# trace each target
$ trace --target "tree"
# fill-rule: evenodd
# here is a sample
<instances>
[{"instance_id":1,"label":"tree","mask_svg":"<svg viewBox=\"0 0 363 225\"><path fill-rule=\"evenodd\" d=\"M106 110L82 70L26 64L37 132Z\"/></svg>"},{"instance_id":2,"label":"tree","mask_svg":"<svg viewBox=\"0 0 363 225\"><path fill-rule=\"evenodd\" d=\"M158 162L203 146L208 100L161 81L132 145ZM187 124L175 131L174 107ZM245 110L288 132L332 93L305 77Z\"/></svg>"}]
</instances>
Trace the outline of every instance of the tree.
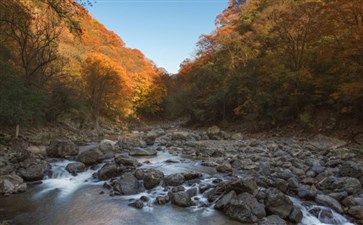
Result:
<instances>
[{"instance_id":1,"label":"tree","mask_svg":"<svg viewBox=\"0 0 363 225\"><path fill-rule=\"evenodd\" d=\"M13 64L8 61L11 57L11 55L6 47L0 43L0 116L0 124L11 125L16 125L15 137L17 138L19 134L19 126L29 121L35 121L43 116L42 108L43 108L46 98L42 92L33 88L25 86L23 81L16 68L14 68Z\"/></svg>"},{"instance_id":2,"label":"tree","mask_svg":"<svg viewBox=\"0 0 363 225\"><path fill-rule=\"evenodd\" d=\"M85 83L85 88L88 99L91 105L91 107L95 120L96 128L99 128L99 120L101 113L111 116L115 119L129 115L131 112L131 108L130 104L132 93L130 85L130 80L126 77L125 70L116 62L104 54L95 52L88 55L83 67L82 73Z\"/></svg>"},{"instance_id":3,"label":"tree","mask_svg":"<svg viewBox=\"0 0 363 225\"><path fill-rule=\"evenodd\" d=\"M32 13L27 7L16 1L11 0L4 2L0 2L0 24L4 31L2 35L14 46L16 57L20 60L23 73L22 73L25 85L28 86L43 87L48 80L59 73L62 66L58 52L58 38L61 31L56 22L37 14Z\"/></svg>"}]
</instances>

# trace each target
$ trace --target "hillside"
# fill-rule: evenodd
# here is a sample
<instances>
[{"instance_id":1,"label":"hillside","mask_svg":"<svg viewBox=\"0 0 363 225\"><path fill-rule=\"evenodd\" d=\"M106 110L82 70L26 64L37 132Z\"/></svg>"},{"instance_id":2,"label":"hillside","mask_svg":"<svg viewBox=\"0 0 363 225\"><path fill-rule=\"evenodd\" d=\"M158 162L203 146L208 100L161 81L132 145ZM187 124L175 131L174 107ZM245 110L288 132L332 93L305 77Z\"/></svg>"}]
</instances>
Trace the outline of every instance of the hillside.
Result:
<instances>
[{"instance_id":1,"label":"hillside","mask_svg":"<svg viewBox=\"0 0 363 225\"><path fill-rule=\"evenodd\" d=\"M130 118L137 119L141 116L151 116L161 110L160 105L165 94L165 90L160 81L165 72L157 67L138 50L125 47L123 40L91 16L81 4L72 0L56 0L48 1L24 0L20 1L12 0L0 0L0 26L3 31L0 36L0 43L1 53L0 58L1 72L0 123L7 126L44 122L51 122L63 117L70 119L82 126L87 122L95 121L98 127L100 117L104 117L119 122Z\"/></svg>"},{"instance_id":2,"label":"hillside","mask_svg":"<svg viewBox=\"0 0 363 225\"><path fill-rule=\"evenodd\" d=\"M228 7L216 19L216 29L207 35L202 35L198 44L198 51L195 58L185 60L178 74L172 78L169 85L168 113L175 116L190 115L193 121L212 124L227 121L244 121L244 126L251 122L251 126L264 129L284 125L296 124L305 129L348 129L362 124L363 106L363 57L362 53L363 27L362 18L363 8L362 1L324 1L308 0L298 1L268 0L256 0L244 1L231 0Z\"/></svg>"}]
</instances>

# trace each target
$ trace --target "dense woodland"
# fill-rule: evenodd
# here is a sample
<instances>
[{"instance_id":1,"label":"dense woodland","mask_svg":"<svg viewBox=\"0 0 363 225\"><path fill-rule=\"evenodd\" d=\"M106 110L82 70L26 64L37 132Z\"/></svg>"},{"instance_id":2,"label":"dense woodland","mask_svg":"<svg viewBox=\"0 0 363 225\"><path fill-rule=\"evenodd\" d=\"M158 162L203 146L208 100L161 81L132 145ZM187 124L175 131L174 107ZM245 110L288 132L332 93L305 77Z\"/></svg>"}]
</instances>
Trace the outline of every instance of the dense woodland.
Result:
<instances>
[{"instance_id":1,"label":"dense woodland","mask_svg":"<svg viewBox=\"0 0 363 225\"><path fill-rule=\"evenodd\" d=\"M313 126L312 122L318 110L325 109L335 112L341 117L347 117L354 120L357 124L362 120L363 106L363 1L355 0L231 0L228 7L216 19L217 28L211 34L202 36L198 44L199 49L195 59L188 59L183 62L179 74L171 79L169 86L170 90L167 110L172 115L178 116L187 113L196 121L215 122L226 120L248 120L265 127L297 121L307 127Z\"/></svg>"},{"instance_id":2,"label":"dense woodland","mask_svg":"<svg viewBox=\"0 0 363 225\"><path fill-rule=\"evenodd\" d=\"M9 126L49 122L54 122L63 116L74 120L81 126L91 122L97 126L101 116L117 121L130 119L134 120L142 116L151 116L161 110L160 104L167 93L160 80L166 71L157 67L138 50L126 48L124 42L114 33L108 30L96 20L89 15L84 6L92 2L88 1L57 0L0 0L0 123Z\"/></svg>"},{"instance_id":3,"label":"dense woodland","mask_svg":"<svg viewBox=\"0 0 363 225\"><path fill-rule=\"evenodd\" d=\"M231 0L228 7L216 18L216 29L208 35L201 36L195 58L184 61L178 74L169 77L164 69L158 67L138 50L126 48L123 40L89 15L85 7L91 1L55 0L0 0L0 125L18 127L24 125L56 121L64 117L73 120L82 128L87 125L98 126L100 118L107 118L117 122L164 116L170 119L188 115L196 122L215 123L222 121L249 120L264 127L278 125L296 121L309 128L316 112L321 109L326 109L359 122L363 119L363 0Z\"/></svg>"}]
</instances>

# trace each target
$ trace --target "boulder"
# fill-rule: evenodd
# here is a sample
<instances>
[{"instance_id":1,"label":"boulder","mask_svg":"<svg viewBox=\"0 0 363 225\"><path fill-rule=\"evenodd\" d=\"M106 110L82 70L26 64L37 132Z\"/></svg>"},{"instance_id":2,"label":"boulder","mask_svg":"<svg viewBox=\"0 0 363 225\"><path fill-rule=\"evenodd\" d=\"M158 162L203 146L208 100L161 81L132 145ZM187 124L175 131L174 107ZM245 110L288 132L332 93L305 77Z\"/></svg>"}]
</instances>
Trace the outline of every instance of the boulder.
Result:
<instances>
[{"instance_id":1,"label":"boulder","mask_svg":"<svg viewBox=\"0 0 363 225\"><path fill-rule=\"evenodd\" d=\"M113 157L114 157L115 151L115 142L114 142L110 140L104 139L106 140L102 140L98 146L98 148L103 154L105 159L109 159Z\"/></svg>"},{"instance_id":2,"label":"boulder","mask_svg":"<svg viewBox=\"0 0 363 225\"><path fill-rule=\"evenodd\" d=\"M238 200L239 200L245 203L250 207L253 214L259 219L261 219L266 216L265 206L257 201L257 200L254 196L250 194L245 192L246 193L242 193L237 196Z\"/></svg>"},{"instance_id":3,"label":"boulder","mask_svg":"<svg viewBox=\"0 0 363 225\"><path fill-rule=\"evenodd\" d=\"M242 140L243 138L242 134L240 133L236 133L232 135L231 138L233 140Z\"/></svg>"},{"instance_id":4,"label":"boulder","mask_svg":"<svg viewBox=\"0 0 363 225\"><path fill-rule=\"evenodd\" d=\"M50 146L46 149L46 152L49 157L60 158L65 158L70 156L74 156L78 154L78 147L72 142L68 140L56 140L52 142L51 142Z\"/></svg>"},{"instance_id":5,"label":"boulder","mask_svg":"<svg viewBox=\"0 0 363 225\"><path fill-rule=\"evenodd\" d=\"M223 209L231 200L236 198L237 195L236 195L235 191L230 191L229 193L225 195L220 199L216 202L215 207L217 209Z\"/></svg>"},{"instance_id":6,"label":"boulder","mask_svg":"<svg viewBox=\"0 0 363 225\"><path fill-rule=\"evenodd\" d=\"M227 189L229 190L233 190L238 194L245 192L255 195L258 193L256 179L253 177L246 177L242 178L238 178L237 180L233 181L228 185Z\"/></svg>"},{"instance_id":7,"label":"boulder","mask_svg":"<svg viewBox=\"0 0 363 225\"><path fill-rule=\"evenodd\" d=\"M104 157L103 153L97 148L96 148L86 151L83 152L78 155L79 161L87 165L91 165L99 163L103 161Z\"/></svg>"},{"instance_id":8,"label":"boulder","mask_svg":"<svg viewBox=\"0 0 363 225\"><path fill-rule=\"evenodd\" d=\"M188 207L192 205L192 201L188 193L186 192L178 192L176 193L172 193L171 196L171 200L173 204L182 207Z\"/></svg>"},{"instance_id":9,"label":"boulder","mask_svg":"<svg viewBox=\"0 0 363 225\"><path fill-rule=\"evenodd\" d=\"M117 144L113 141L105 139L106 140L102 140L98 146L98 148L102 151L114 151L115 149L115 144Z\"/></svg>"},{"instance_id":10,"label":"boulder","mask_svg":"<svg viewBox=\"0 0 363 225\"><path fill-rule=\"evenodd\" d=\"M342 201L341 202L343 205L349 208L350 207L360 205L358 206L363 206L363 196L361 197L347 196L349 197L347 197Z\"/></svg>"},{"instance_id":11,"label":"boulder","mask_svg":"<svg viewBox=\"0 0 363 225\"><path fill-rule=\"evenodd\" d=\"M137 148L135 148L129 152L129 155L132 156L155 156L157 155L157 151L153 149Z\"/></svg>"},{"instance_id":12,"label":"boulder","mask_svg":"<svg viewBox=\"0 0 363 225\"><path fill-rule=\"evenodd\" d=\"M318 194L315 199L316 202L325 206L331 208L335 211L339 213L343 213L344 210L343 209L339 202L337 201L333 198L329 196L321 194Z\"/></svg>"},{"instance_id":13,"label":"boulder","mask_svg":"<svg viewBox=\"0 0 363 225\"><path fill-rule=\"evenodd\" d=\"M144 206L144 204L142 200L137 200L128 204L130 206L138 209L142 209Z\"/></svg>"},{"instance_id":14,"label":"boulder","mask_svg":"<svg viewBox=\"0 0 363 225\"><path fill-rule=\"evenodd\" d=\"M355 206L351 207L348 211L348 215L349 214L353 217L360 220L363 220L363 206Z\"/></svg>"},{"instance_id":15,"label":"boulder","mask_svg":"<svg viewBox=\"0 0 363 225\"><path fill-rule=\"evenodd\" d=\"M145 141L140 139L133 139L125 138L121 140L120 140L116 143L116 147L117 146L124 150L130 150L134 148L145 148L147 145Z\"/></svg>"},{"instance_id":16,"label":"boulder","mask_svg":"<svg viewBox=\"0 0 363 225\"><path fill-rule=\"evenodd\" d=\"M166 177L165 180L166 184L170 186L177 186L181 185L185 182L185 178L183 174L181 173L174 173L176 174L172 174Z\"/></svg>"},{"instance_id":17,"label":"boulder","mask_svg":"<svg viewBox=\"0 0 363 225\"><path fill-rule=\"evenodd\" d=\"M357 178L349 177L339 177L331 176L326 178L319 183L317 187L321 190L330 190L336 192L346 191L349 194L354 194L359 192L362 188L362 186L360 182Z\"/></svg>"},{"instance_id":18,"label":"boulder","mask_svg":"<svg viewBox=\"0 0 363 225\"><path fill-rule=\"evenodd\" d=\"M340 175L343 177L349 177L360 178L362 175L363 177L363 164L357 162L351 161L345 161L341 166L340 171Z\"/></svg>"},{"instance_id":19,"label":"boulder","mask_svg":"<svg viewBox=\"0 0 363 225\"><path fill-rule=\"evenodd\" d=\"M77 173L84 172L86 168L85 164L80 162L73 162L75 163L70 163L66 166L66 170L73 175L77 175Z\"/></svg>"},{"instance_id":20,"label":"boulder","mask_svg":"<svg viewBox=\"0 0 363 225\"><path fill-rule=\"evenodd\" d=\"M225 163L218 165L217 168L216 167L217 172L224 173L228 173L232 172L232 166L228 163Z\"/></svg>"},{"instance_id":21,"label":"boulder","mask_svg":"<svg viewBox=\"0 0 363 225\"><path fill-rule=\"evenodd\" d=\"M289 220L295 224L299 224L302 220L303 218L303 214L300 208L296 207L294 207L289 216Z\"/></svg>"},{"instance_id":22,"label":"boulder","mask_svg":"<svg viewBox=\"0 0 363 225\"><path fill-rule=\"evenodd\" d=\"M123 155L121 155L116 157L115 156L114 160L117 164L127 166L131 166L136 167L140 164L139 163L135 158Z\"/></svg>"},{"instance_id":23,"label":"boulder","mask_svg":"<svg viewBox=\"0 0 363 225\"><path fill-rule=\"evenodd\" d=\"M154 204L159 205L163 205L169 202L170 201L169 196L160 196L156 197Z\"/></svg>"},{"instance_id":24,"label":"boulder","mask_svg":"<svg viewBox=\"0 0 363 225\"><path fill-rule=\"evenodd\" d=\"M24 180L29 181L35 181L42 180L46 173L50 171L51 167L47 162L43 161L38 161L34 159L29 158L20 164L22 168L18 171L19 174Z\"/></svg>"},{"instance_id":25,"label":"boulder","mask_svg":"<svg viewBox=\"0 0 363 225\"><path fill-rule=\"evenodd\" d=\"M276 215L273 215L266 217L262 220L260 221L258 225L287 225L286 221L280 218L280 217Z\"/></svg>"},{"instance_id":26,"label":"boulder","mask_svg":"<svg viewBox=\"0 0 363 225\"><path fill-rule=\"evenodd\" d=\"M0 176L3 175L7 175L14 171L15 169L14 165L4 157L0 157Z\"/></svg>"},{"instance_id":27,"label":"boulder","mask_svg":"<svg viewBox=\"0 0 363 225\"><path fill-rule=\"evenodd\" d=\"M217 139L218 141L219 137L219 136L221 132L220 128L217 126L211 126L213 127L209 127L207 130L207 134L210 139Z\"/></svg>"},{"instance_id":28,"label":"boulder","mask_svg":"<svg viewBox=\"0 0 363 225\"><path fill-rule=\"evenodd\" d=\"M330 137L324 135L318 134L312 140L311 144L317 148L320 149L336 149L345 146L347 143L345 141Z\"/></svg>"},{"instance_id":29,"label":"boulder","mask_svg":"<svg viewBox=\"0 0 363 225\"><path fill-rule=\"evenodd\" d=\"M266 206L267 210L273 214L280 216L281 218L285 218L289 216L293 208L293 204L291 200L284 194L283 193L276 189L270 189L267 193Z\"/></svg>"},{"instance_id":30,"label":"boulder","mask_svg":"<svg viewBox=\"0 0 363 225\"><path fill-rule=\"evenodd\" d=\"M186 173L183 173L183 175L186 181L191 180L199 179L199 178L203 177L203 174L198 172L190 172Z\"/></svg>"},{"instance_id":31,"label":"boulder","mask_svg":"<svg viewBox=\"0 0 363 225\"><path fill-rule=\"evenodd\" d=\"M121 170L123 169L114 164L105 164L97 173L99 181L100 180L107 180L111 178L119 176L123 171Z\"/></svg>"},{"instance_id":32,"label":"boulder","mask_svg":"<svg viewBox=\"0 0 363 225\"><path fill-rule=\"evenodd\" d=\"M28 151L33 154L46 155L47 153L47 146L39 146L31 145L33 146L28 146L27 151Z\"/></svg>"},{"instance_id":33,"label":"boulder","mask_svg":"<svg viewBox=\"0 0 363 225\"><path fill-rule=\"evenodd\" d=\"M143 191L144 191L143 187L132 173L124 173L119 179L115 180L112 183L113 190L120 194L129 195L137 194Z\"/></svg>"},{"instance_id":34,"label":"boulder","mask_svg":"<svg viewBox=\"0 0 363 225\"><path fill-rule=\"evenodd\" d=\"M258 219L254 213L253 213L252 209L248 203L238 199L231 199L224 208L224 213L231 218L235 220L237 220L243 223L254 223L258 221Z\"/></svg>"},{"instance_id":35,"label":"boulder","mask_svg":"<svg viewBox=\"0 0 363 225\"><path fill-rule=\"evenodd\" d=\"M304 199L311 200L315 199L316 194L317 196L318 190L314 187L316 186L300 185L297 190L298 190L298 195L299 197Z\"/></svg>"},{"instance_id":36,"label":"boulder","mask_svg":"<svg viewBox=\"0 0 363 225\"><path fill-rule=\"evenodd\" d=\"M154 129L148 132L147 133L145 137L145 139L144 139L148 146L149 145L153 145L155 143L155 139L160 136L165 134L165 131L163 129L159 128L160 129Z\"/></svg>"},{"instance_id":37,"label":"boulder","mask_svg":"<svg viewBox=\"0 0 363 225\"><path fill-rule=\"evenodd\" d=\"M146 171L145 172L143 178L145 188L149 190L153 188L157 187L164 178L164 173L158 170L154 169L150 169Z\"/></svg>"},{"instance_id":38,"label":"boulder","mask_svg":"<svg viewBox=\"0 0 363 225\"><path fill-rule=\"evenodd\" d=\"M5 194L5 195L17 193L21 192L25 192L27 188L27 185L22 178L14 174L9 175L1 176L0 177L0 194Z\"/></svg>"},{"instance_id":39,"label":"boulder","mask_svg":"<svg viewBox=\"0 0 363 225\"><path fill-rule=\"evenodd\" d=\"M171 134L171 140L176 141L189 141L193 139L190 133L189 132L181 131L176 131Z\"/></svg>"}]
</instances>

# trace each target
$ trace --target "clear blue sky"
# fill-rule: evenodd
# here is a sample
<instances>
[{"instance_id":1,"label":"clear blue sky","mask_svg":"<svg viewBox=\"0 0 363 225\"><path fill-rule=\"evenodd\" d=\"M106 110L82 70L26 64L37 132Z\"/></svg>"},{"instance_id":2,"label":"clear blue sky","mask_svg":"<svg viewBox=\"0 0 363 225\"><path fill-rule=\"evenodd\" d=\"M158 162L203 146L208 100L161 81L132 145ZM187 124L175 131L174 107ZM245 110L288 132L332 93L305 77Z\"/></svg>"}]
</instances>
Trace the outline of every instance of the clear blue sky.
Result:
<instances>
[{"instance_id":1,"label":"clear blue sky","mask_svg":"<svg viewBox=\"0 0 363 225\"><path fill-rule=\"evenodd\" d=\"M183 60L192 56L196 49L196 44L201 34L209 34L215 27L214 23L216 16L226 8L228 0L126 0L97 0L93 7L89 8L91 14L109 29L117 33L126 43L127 47L140 49L144 53L146 57L154 61L160 67L164 67L168 72L173 73L177 72L180 64Z\"/></svg>"}]
</instances>

